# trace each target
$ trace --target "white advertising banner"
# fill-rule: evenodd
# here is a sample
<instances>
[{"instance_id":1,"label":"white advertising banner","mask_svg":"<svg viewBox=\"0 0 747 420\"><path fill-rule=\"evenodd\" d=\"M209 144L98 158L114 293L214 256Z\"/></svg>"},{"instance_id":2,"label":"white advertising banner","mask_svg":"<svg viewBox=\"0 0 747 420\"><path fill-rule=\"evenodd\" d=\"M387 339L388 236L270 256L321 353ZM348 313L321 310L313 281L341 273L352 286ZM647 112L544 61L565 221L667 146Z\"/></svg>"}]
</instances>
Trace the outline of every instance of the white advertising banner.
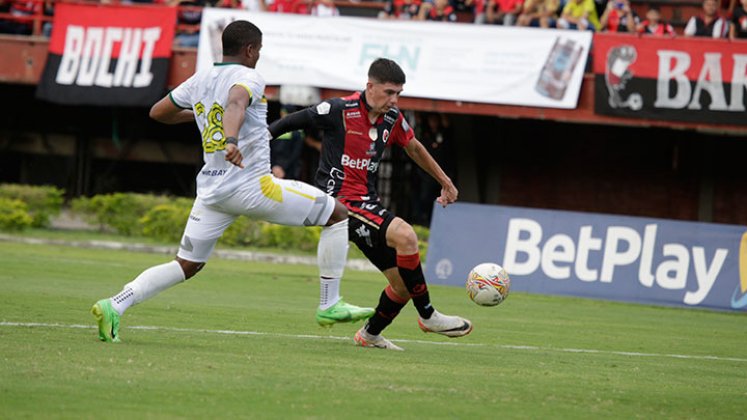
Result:
<instances>
[{"instance_id":1,"label":"white advertising banner","mask_svg":"<svg viewBox=\"0 0 747 420\"><path fill-rule=\"evenodd\" d=\"M368 67L375 58L384 57L395 60L408 75L403 96L444 100L572 109L576 107L592 36L591 32L525 28L516 28L457 23L392 21L367 18L342 17L322 18L310 16L239 11L228 9L206 8L203 13L198 54L198 70L222 59L220 35L223 27L234 20L247 20L258 26L263 33L263 44L258 69L269 85L305 85L354 91L364 89Z\"/></svg>"}]
</instances>

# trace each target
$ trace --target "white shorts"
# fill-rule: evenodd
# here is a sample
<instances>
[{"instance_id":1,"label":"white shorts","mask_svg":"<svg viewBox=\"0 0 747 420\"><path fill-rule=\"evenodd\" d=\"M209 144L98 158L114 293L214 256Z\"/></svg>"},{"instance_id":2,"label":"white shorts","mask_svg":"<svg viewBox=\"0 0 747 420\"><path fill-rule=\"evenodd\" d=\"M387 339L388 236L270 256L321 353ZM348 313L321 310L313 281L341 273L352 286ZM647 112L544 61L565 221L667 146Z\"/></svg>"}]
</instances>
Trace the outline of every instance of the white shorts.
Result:
<instances>
[{"instance_id":1,"label":"white shorts","mask_svg":"<svg viewBox=\"0 0 747 420\"><path fill-rule=\"evenodd\" d=\"M209 205L196 198L183 234L177 256L182 259L194 262L206 262L222 234L240 214L255 219L262 220L277 224L296 226L310 226L325 225L334 210L335 200L317 188L299 181L278 179L270 175L265 175L241 188L233 195L214 204Z\"/></svg>"}]
</instances>

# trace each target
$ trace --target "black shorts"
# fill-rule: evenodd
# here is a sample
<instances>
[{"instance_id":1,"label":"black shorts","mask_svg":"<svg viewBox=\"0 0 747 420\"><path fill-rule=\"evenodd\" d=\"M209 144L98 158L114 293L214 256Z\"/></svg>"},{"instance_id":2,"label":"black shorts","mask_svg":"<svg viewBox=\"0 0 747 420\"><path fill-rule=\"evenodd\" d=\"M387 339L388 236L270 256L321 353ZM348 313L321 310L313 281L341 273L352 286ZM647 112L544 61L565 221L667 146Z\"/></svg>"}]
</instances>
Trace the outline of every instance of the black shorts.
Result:
<instances>
[{"instance_id":1,"label":"black shorts","mask_svg":"<svg viewBox=\"0 0 747 420\"><path fill-rule=\"evenodd\" d=\"M388 211L378 202L353 201L339 200L348 208L349 224L349 237L372 263L381 271L396 267L396 253L395 249L387 245L386 232L395 215Z\"/></svg>"}]
</instances>

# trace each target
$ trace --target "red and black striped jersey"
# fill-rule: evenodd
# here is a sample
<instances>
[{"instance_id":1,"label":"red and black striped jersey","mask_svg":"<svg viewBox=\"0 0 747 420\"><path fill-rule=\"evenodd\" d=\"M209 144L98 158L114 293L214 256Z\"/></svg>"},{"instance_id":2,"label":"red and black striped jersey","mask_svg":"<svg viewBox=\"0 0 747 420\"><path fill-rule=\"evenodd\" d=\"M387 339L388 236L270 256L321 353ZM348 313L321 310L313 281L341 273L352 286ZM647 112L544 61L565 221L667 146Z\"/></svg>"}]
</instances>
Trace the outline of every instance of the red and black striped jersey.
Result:
<instances>
[{"instance_id":1,"label":"red and black striped jersey","mask_svg":"<svg viewBox=\"0 0 747 420\"><path fill-rule=\"evenodd\" d=\"M347 97L330 99L304 110L310 113L316 127L322 130L322 148L321 159L315 181L317 186L330 195L354 201L378 200L376 185L380 160L385 149L393 144L404 147L414 138L414 132L398 109L392 108L386 114L380 115L374 123L370 122L368 113L370 109L365 100L365 94L360 91Z\"/></svg>"}]
</instances>

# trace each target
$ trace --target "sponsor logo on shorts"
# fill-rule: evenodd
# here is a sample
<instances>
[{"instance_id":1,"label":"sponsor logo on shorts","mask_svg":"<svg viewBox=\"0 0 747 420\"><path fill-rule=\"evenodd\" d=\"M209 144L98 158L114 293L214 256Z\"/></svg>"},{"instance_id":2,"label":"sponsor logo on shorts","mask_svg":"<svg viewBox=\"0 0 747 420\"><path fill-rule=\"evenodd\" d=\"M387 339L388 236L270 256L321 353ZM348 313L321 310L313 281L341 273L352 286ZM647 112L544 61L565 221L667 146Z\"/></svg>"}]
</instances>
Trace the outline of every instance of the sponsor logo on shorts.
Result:
<instances>
[{"instance_id":1,"label":"sponsor logo on shorts","mask_svg":"<svg viewBox=\"0 0 747 420\"><path fill-rule=\"evenodd\" d=\"M359 238L364 239L369 247L373 247L372 240L370 234L370 232L366 226L362 225L360 227L355 230L355 232L358 236Z\"/></svg>"}]
</instances>

